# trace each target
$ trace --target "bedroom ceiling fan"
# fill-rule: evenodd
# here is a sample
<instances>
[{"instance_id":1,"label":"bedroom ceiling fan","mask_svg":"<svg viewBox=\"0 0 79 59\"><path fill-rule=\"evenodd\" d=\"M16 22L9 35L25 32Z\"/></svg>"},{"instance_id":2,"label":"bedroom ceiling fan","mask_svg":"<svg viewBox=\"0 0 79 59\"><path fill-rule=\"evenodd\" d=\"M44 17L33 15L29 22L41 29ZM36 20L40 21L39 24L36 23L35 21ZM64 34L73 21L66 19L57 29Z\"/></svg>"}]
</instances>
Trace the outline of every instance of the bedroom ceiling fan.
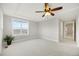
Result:
<instances>
[{"instance_id":1,"label":"bedroom ceiling fan","mask_svg":"<svg viewBox=\"0 0 79 59\"><path fill-rule=\"evenodd\" d=\"M57 11L63 9L63 7L59 7L53 8L53 9L49 7L48 3L45 3L45 6L44 11L36 11L36 13L41 13L45 12L43 16L42 14L42 17L49 15L50 15L54 16L55 14L54 15L53 11Z\"/></svg>"}]
</instances>

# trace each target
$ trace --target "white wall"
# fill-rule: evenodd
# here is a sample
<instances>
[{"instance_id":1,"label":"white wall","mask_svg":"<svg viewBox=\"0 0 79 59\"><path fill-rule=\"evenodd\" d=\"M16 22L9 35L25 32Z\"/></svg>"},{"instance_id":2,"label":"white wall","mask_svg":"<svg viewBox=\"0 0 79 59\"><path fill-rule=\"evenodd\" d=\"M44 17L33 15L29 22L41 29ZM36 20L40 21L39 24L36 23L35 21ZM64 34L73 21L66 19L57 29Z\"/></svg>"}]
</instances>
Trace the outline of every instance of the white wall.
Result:
<instances>
[{"instance_id":1,"label":"white wall","mask_svg":"<svg viewBox=\"0 0 79 59\"><path fill-rule=\"evenodd\" d=\"M39 34L41 38L53 41L58 41L59 39L59 19L57 19L51 18L53 19L49 19L45 21L40 22L39 25Z\"/></svg>"},{"instance_id":2,"label":"white wall","mask_svg":"<svg viewBox=\"0 0 79 59\"><path fill-rule=\"evenodd\" d=\"M27 36L17 36L15 37L15 41L19 41L23 40L34 39L38 37L37 34L37 27L38 27L36 22L29 21L29 35ZM6 35L12 35L12 31L11 18L13 17L4 15L4 21L3 19L4 25L3 23L4 28L3 30L4 34L3 32L4 37ZM26 21L28 21L27 19Z\"/></svg>"},{"instance_id":3,"label":"white wall","mask_svg":"<svg viewBox=\"0 0 79 59\"><path fill-rule=\"evenodd\" d=\"M61 19L59 22L59 40L60 42L63 41L64 37L63 39L63 33L64 35L63 30L63 21Z\"/></svg>"},{"instance_id":4,"label":"white wall","mask_svg":"<svg viewBox=\"0 0 79 59\"><path fill-rule=\"evenodd\" d=\"M0 53L1 55L2 48L2 44L3 32L3 14L0 8Z\"/></svg>"}]
</instances>

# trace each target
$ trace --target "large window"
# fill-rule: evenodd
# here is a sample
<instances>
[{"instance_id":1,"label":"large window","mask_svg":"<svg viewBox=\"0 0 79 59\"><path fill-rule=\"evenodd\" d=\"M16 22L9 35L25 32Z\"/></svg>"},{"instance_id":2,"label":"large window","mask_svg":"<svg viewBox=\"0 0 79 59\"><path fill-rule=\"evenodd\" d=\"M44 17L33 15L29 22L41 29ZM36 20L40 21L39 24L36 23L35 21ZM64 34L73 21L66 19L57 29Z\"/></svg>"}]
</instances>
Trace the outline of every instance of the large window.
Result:
<instances>
[{"instance_id":1,"label":"large window","mask_svg":"<svg viewBox=\"0 0 79 59\"><path fill-rule=\"evenodd\" d=\"M12 34L15 35L27 35L29 32L29 25L28 21L23 20L21 19L13 18L12 21Z\"/></svg>"}]
</instances>

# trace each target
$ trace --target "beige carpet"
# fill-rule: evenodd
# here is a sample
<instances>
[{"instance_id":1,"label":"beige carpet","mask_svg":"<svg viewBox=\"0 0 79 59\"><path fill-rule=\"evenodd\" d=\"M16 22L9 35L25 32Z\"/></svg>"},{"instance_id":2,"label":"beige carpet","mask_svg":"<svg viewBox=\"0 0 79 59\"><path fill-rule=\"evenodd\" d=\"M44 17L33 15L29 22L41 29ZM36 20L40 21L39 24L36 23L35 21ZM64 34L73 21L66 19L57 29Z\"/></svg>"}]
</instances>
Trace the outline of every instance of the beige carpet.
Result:
<instances>
[{"instance_id":1,"label":"beige carpet","mask_svg":"<svg viewBox=\"0 0 79 59\"><path fill-rule=\"evenodd\" d=\"M11 56L78 56L79 54L79 48L77 47L75 46L77 45L72 44L62 43L58 43L46 40L40 39L33 39L35 40L24 41L26 42L15 43L11 45L7 48L3 50L3 55L6 56L6 55Z\"/></svg>"}]
</instances>

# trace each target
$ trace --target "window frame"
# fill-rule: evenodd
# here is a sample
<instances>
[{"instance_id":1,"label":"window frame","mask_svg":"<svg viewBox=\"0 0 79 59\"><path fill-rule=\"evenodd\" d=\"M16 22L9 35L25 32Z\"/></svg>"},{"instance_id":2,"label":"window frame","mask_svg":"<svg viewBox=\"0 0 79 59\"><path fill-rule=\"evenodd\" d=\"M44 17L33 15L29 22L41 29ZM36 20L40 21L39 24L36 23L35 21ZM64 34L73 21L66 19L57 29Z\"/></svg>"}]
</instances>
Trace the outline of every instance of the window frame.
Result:
<instances>
[{"instance_id":1,"label":"window frame","mask_svg":"<svg viewBox=\"0 0 79 59\"><path fill-rule=\"evenodd\" d=\"M29 21L27 21L26 19L18 18L14 18L16 17L12 18L11 17L11 21L12 33L13 36L18 36L22 35L26 36L27 35L28 37L29 33ZM20 34L14 34L14 31L12 26L13 26L12 22L14 21L22 22L27 23L28 23L28 26L27 33L22 33L22 29L20 29ZM21 26L22 28L22 25Z\"/></svg>"}]
</instances>

